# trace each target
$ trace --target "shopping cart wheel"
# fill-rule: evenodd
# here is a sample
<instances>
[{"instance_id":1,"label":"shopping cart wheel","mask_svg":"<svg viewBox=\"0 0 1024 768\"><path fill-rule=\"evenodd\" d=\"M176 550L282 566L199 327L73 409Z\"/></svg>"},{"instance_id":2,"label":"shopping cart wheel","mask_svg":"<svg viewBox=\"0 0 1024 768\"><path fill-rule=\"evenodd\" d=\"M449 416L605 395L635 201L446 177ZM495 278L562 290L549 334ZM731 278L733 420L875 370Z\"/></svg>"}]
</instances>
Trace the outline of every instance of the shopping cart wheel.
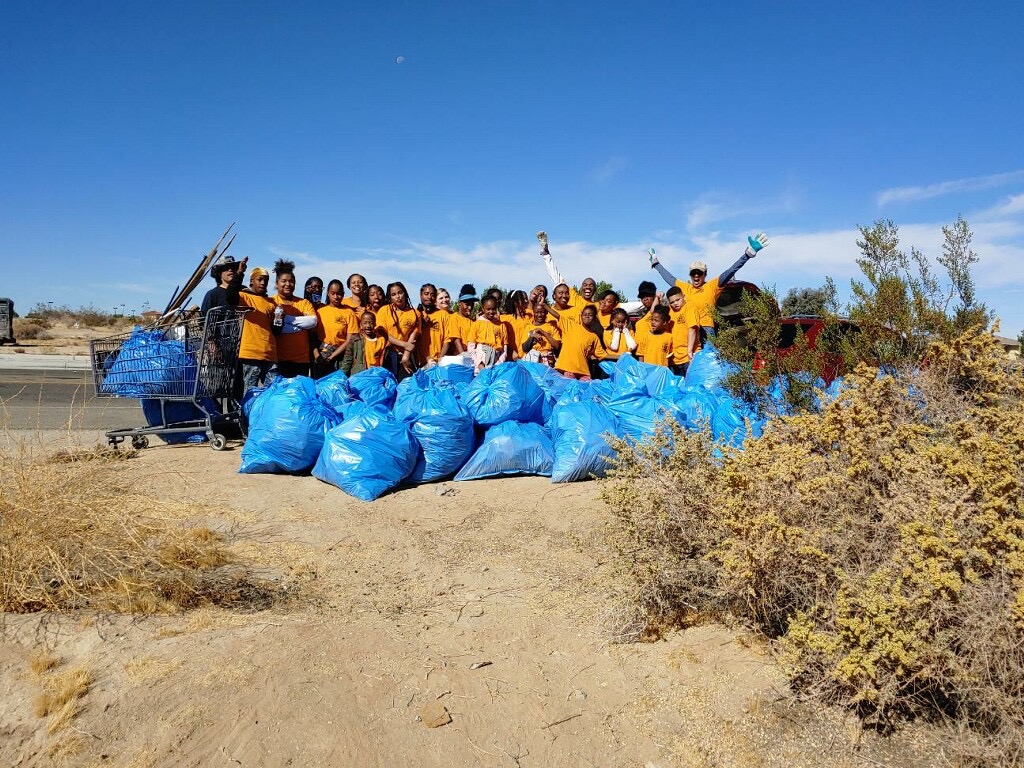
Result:
<instances>
[{"instance_id":1,"label":"shopping cart wheel","mask_svg":"<svg viewBox=\"0 0 1024 768\"><path fill-rule=\"evenodd\" d=\"M227 441L225 436L215 432L210 439L210 445L214 450L221 451L225 449L227 445Z\"/></svg>"},{"instance_id":2,"label":"shopping cart wheel","mask_svg":"<svg viewBox=\"0 0 1024 768\"><path fill-rule=\"evenodd\" d=\"M143 435L133 436L131 441L133 448L139 450L147 448L149 445L149 441L147 436Z\"/></svg>"}]
</instances>

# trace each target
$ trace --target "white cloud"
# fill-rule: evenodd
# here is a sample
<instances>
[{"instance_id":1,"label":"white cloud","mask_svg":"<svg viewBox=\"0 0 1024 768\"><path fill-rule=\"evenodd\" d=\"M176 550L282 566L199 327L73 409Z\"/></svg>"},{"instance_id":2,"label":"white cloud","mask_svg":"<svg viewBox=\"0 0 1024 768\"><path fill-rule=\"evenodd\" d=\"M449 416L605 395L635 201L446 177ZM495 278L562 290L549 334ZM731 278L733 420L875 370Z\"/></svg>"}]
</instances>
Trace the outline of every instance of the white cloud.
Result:
<instances>
[{"instance_id":1,"label":"white cloud","mask_svg":"<svg viewBox=\"0 0 1024 768\"><path fill-rule=\"evenodd\" d=\"M961 192L971 192L998 187L1024 180L1024 169L1011 172L944 181L928 185L920 186L897 187L884 190L877 195L877 203L879 207L895 202L921 201L945 195Z\"/></svg>"},{"instance_id":2,"label":"white cloud","mask_svg":"<svg viewBox=\"0 0 1024 768\"><path fill-rule=\"evenodd\" d=\"M613 155L609 157L600 165L589 173L589 178L599 184L606 184L628 167L628 162L625 157Z\"/></svg>"},{"instance_id":3,"label":"white cloud","mask_svg":"<svg viewBox=\"0 0 1024 768\"><path fill-rule=\"evenodd\" d=\"M750 219L762 218L772 214L795 212L799 208L801 196L797 190L787 190L774 197L758 200L741 200L716 192L703 193L695 201L685 205L687 230L692 233L704 230L709 225L742 217Z\"/></svg>"}]
</instances>

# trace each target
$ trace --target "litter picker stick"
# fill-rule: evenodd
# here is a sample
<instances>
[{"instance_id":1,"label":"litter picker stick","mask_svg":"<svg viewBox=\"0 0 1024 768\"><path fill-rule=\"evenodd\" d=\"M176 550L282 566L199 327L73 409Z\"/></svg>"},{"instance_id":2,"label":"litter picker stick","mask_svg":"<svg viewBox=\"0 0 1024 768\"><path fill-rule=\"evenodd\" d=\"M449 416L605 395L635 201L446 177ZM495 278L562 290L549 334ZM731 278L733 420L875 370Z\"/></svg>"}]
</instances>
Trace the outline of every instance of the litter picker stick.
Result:
<instances>
[{"instance_id":1,"label":"litter picker stick","mask_svg":"<svg viewBox=\"0 0 1024 768\"><path fill-rule=\"evenodd\" d=\"M217 257L221 244L235 225L234 221L225 231L215 245L200 262L192 275L182 288L180 292L176 292L166 309L165 314L180 308L203 278L210 266ZM234 239L234 234L231 239L223 250L230 246Z\"/></svg>"}]
</instances>

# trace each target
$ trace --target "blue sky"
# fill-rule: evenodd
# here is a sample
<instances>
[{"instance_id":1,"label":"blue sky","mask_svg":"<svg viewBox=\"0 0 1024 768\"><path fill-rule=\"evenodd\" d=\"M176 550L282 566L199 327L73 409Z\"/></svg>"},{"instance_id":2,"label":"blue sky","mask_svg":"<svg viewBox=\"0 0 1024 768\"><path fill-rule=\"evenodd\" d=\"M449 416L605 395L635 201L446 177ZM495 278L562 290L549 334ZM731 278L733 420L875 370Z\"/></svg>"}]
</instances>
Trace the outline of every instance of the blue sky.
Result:
<instances>
[{"instance_id":1,"label":"blue sky","mask_svg":"<svg viewBox=\"0 0 1024 768\"><path fill-rule=\"evenodd\" d=\"M1024 325L1024 59L1019 50L1024 10L1010 3L824 3L622 4L515 2L179 3L57 3L9 1L0 6L0 259L5 273L1 290L25 310L37 301L134 308L163 305L230 221L239 224L234 254L267 267L280 255L296 258L300 279L314 273L327 279L360 270L374 282L429 280L454 290L465 280L526 288L545 279L533 233L546 228L560 269L576 283L590 273L630 292L650 273L643 254L650 245L679 273L697 256L724 268L741 250L747 234L766 230L773 242L740 276L780 289L821 284L827 274L846 284L855 271L857 226L885 216L900 224L904 244L938 254L942 226L962 213L974 228L980 296L1003 317L1002 333L1014 336Z\"/></svg>"}]
</instances>

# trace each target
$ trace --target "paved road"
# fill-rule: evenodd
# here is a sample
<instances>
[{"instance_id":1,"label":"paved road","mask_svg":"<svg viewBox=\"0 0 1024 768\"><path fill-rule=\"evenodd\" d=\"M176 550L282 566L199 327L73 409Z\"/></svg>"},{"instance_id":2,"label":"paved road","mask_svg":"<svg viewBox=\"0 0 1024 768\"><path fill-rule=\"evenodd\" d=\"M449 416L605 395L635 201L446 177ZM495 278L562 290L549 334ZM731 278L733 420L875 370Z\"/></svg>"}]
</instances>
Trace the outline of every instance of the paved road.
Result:
<instances>
[{"instance_id":1,"label":"paved road","mask_svg":"<svg viewBox=\"0 0 1024 768\"><path fill-rule=\"evenodd\" d=\"M86 370L41 369L23 368L14 369L0 366L0 424L11 430L105 430L146 425L139 403L136 399L96 398L90 372Z\"/></svg>"}]
</instances>

